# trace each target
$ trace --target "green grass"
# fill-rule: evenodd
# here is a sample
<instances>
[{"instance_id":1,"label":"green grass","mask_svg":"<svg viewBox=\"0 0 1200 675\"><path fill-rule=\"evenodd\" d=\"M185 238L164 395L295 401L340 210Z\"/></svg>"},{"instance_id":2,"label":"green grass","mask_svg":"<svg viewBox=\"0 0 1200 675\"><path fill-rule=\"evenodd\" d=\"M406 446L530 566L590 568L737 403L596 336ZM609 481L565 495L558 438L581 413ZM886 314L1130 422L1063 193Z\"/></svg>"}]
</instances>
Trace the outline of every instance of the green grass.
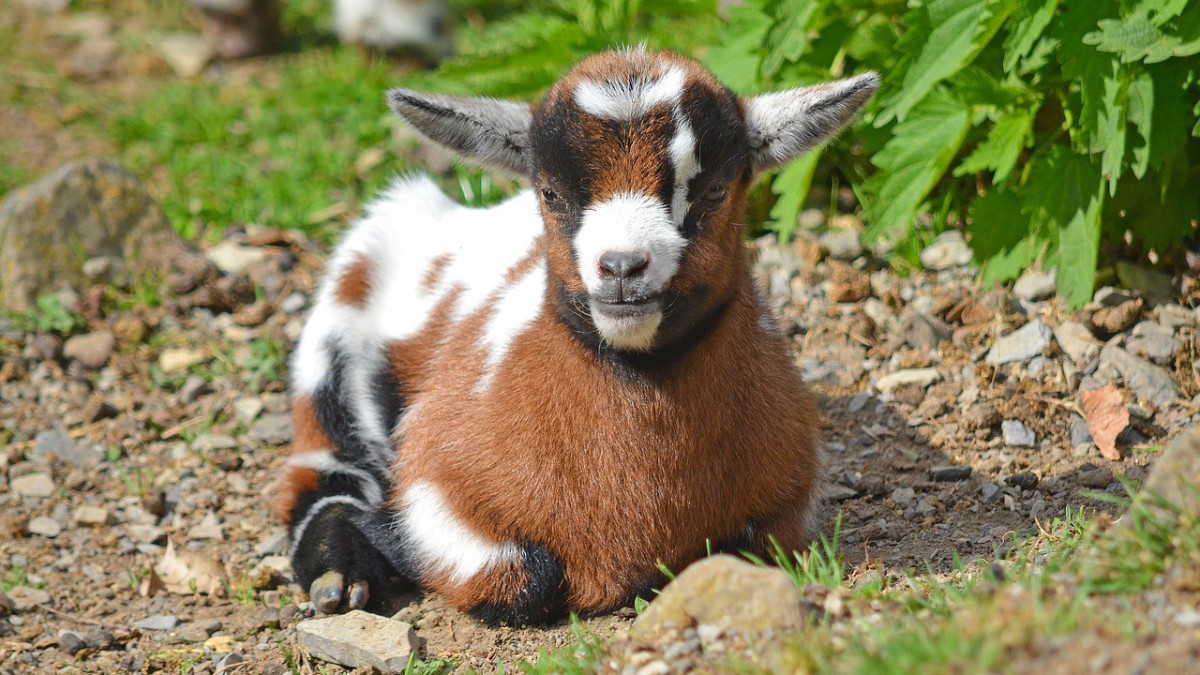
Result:
<instances>
[{"instance_id":1,"label":"green grass","mask_svg":"<svg viewBox=\"0 0 1200 675\"><path fill-rule=\"evenodd\" d=\"M41 296L36 300L36 309L25 312L5 312L6 318L17 328L22 331L33 332L68 334L79 328L83 327L86 323L83 317L66 307L57 295L50 294Z\"/></svg>"},{"instance_id":2,"label":"green grass","mask_svg":"<svg viewBox=\"0 0 1200 675\"><path fill-rule=\"evenodd\" d=\"M6 572L0 580L0 591L4 592L8 592L16 587L23 586L27 587L31 585L28 572L28 565L15 565ZM34 586L39 587L45 584L34 584Z\"/></svg>"}]
</instances>

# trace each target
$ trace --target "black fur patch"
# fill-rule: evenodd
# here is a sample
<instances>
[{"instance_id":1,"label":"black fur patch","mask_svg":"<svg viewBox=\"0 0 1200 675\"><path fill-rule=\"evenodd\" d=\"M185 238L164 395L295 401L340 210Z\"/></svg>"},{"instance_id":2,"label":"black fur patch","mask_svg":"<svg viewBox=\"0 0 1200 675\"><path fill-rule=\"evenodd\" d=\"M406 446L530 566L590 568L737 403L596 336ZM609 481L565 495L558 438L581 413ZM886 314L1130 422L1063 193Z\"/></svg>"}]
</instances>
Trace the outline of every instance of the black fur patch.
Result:
<instances>
[{"instance_id":1,"label":"black fur patch","mask_svg":"<svg viewBox=\"0 0 1200 675\"><path fill-rule=\"evenodd\" d=\"M478 619L492 627L503 624L516 627L537 624L547 624L564 618L567 614L568 587L561 563L555 554L540 544L527 543L521 546L526 583L511 603L484 603L471 609L470 613Z\"/></svg>"},{"instance_id":2,"label":"black fur patch","mask_svg":"<svg viewBox=\"0 0 1200 675\"><path fill-rule=\"evenodd\" d=\"M321 510L307 525L302 540L296 543L292 559L293 570L300 585L307 590L314 580L329 571L341 572L347 584L365 580L370 590L372 603L378 602L389 592L399 592L413 586L408 576L394 566L352 523L366 512L350 504L335 503Z\"/></svg>"},{"instance_id":3,"label":"black fur patch","mask_svg":"<svg viewBox=\"0 0 1200 675\"><path fill-rule=\"evenodd\" d=\"M385 493L391 485L390 477L383 472L384 468L375 466L371 459L373 455L372 442L365 439L358 433L347 381L348 357L341 345L331 345L330 350L330 367L326 377L313 395L313 402L319 424L334 446L335 454L339 460L365 470L374 477ZM401 402L397 391L394 402L389 396L383 396L388 407L380 406L385 418L398 416L399 410L393 413L391 405L398 408ZM380 373L371 379L376 385L374 393L378 406L379 386L391 386L390 381L380 385L376 380Z\"/></svg>"}]
</instances>

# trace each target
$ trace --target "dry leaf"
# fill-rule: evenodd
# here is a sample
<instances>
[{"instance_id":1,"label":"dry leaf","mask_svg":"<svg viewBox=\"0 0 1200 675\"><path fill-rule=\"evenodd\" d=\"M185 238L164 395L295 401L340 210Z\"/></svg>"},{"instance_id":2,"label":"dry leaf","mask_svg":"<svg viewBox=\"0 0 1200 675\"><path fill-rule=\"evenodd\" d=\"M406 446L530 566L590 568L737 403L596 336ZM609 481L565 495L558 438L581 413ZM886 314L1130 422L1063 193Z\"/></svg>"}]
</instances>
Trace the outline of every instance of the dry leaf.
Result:
<instances>
[{"instance_id":1,"label":"dry leaf","mask_svg":"<svg viewBox=\"0 0 1200 675\"><path fill-rule=\"evenodd\" d=\"M143 597L151 597L155 595L165 587L162 579L152 568L142 580L139 586L139 594Z\"/></svg>"},{"instance_id":2,"label":"dry leaf","mask_svg":"<svg viewBox=\"0 0 1200 675\"><path fill-rule=\"evenodd\" d=\"M155 565L154 570L160 577L164 586L169 592L179 594L196 594L218 595L222 592L225 573L221 565L212 558L198 552L190 551L177 551L172 541L168 540L168 545L161 560Z\"/></svg>"},{"instance_id":3,"label":"dry leaf","mask_svg":"<svg viewBox=\"0 0 1200 675\"><path fill-rule=\"evenodd\" d=\"M1115 385L1110 383L1102 388L1081 392L1082 405L1088 428L1103 457L1110 460L1117 460L1121 458L1121 453L1116 446L1116 438L1129 426L1130 416L1122 395Z\"/></svg>"}]
</instances>

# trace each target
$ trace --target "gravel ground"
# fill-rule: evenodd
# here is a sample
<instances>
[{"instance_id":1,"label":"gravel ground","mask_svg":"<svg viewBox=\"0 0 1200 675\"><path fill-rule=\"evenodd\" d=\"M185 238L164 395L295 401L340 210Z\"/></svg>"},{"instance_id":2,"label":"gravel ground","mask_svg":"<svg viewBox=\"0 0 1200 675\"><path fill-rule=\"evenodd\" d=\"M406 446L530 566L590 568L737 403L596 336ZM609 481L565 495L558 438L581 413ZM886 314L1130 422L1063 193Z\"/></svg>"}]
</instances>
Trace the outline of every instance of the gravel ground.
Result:
<instances>
[{"instance_id":1,"label":"gravel ground","mask_svg":"<svg viewBox=\"0 0 1200 675\"><path fill-rule=\"evenodd\" d=\"M313 613L301 589L289 583L286 536L266 511L271 472L290 436L285 358L298 336L324 252L294 233L233 230L208 256L223 272L173 280L160 305L138 289L101 288L71 299L87 320L69 336L0 324L0 503L0 582L16 608L0 608L0 672L216 671L277 673L306 665L295 647L294 623ZM949 249L942 269L902 277L882 267L847 232L782 247L760 238L758 271L795 344L797 362L821 397L829 472L827 529L841 512L841 547L857 576L918 570L949 571L955 553L965 559L988 556L1070 507L1106 508L1083 494L1086 489L1123 494L1118 478L1142 479L1159 446L1196 416L1196 313L1175 303L1153 302L1125 291L1101 289L1097 303L1073 313L1018 284L1023 299L1006 290L980 291L952 236L934 245ZM574 641L568 626L539 630L488 630L432 597L410 596L392 607L415 626L426 655L486 671ZM1131 419L1116 443L1125 459L1106 461L1089 436L1079 393L1115 383ZM600 636L622 631L634 615L629 611L588 621Z\"/></svg>"}]
</instances>

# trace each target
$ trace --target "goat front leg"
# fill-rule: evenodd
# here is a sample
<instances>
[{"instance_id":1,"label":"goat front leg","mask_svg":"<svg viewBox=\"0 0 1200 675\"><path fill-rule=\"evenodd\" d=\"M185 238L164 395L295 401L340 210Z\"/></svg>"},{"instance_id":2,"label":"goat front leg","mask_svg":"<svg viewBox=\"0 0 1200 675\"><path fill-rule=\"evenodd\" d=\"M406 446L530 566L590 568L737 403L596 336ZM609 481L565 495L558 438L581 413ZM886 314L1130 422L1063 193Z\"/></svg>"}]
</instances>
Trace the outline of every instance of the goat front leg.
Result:
<instances>
[{"instance_id":1,"label":"goat front leg","mask_svg":"<svg viewBox=\"0 0 1200 675\"><path fill-rule=\"evenodd\" d=\"M386 524L392 515L385 505L363 494L362 485L351 476L334 472L304 472L305 467L289 467L292 476L301 475L312 483L311 488L298 494L292 510L292 566L298 582L307 589L316 608L325 613L365 608L373 595L380 596L386 589L401 590L412 585L413 574L400 555L402 549L388 531Z\"/></svg>"}]
</instances>

